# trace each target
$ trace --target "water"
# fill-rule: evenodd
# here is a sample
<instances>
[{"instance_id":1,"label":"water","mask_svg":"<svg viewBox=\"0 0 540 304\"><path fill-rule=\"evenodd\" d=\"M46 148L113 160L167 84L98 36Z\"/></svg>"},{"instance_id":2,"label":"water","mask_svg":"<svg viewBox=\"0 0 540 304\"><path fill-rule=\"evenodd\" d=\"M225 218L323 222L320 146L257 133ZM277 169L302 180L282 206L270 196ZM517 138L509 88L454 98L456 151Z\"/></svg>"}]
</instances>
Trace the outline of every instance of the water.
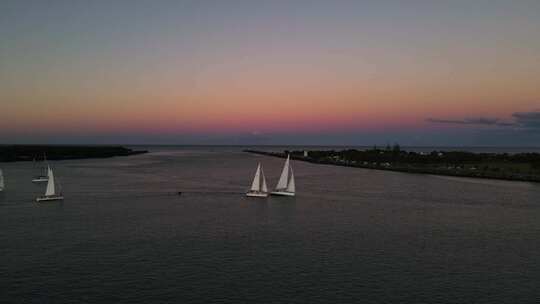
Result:
<instances>
[{"instance_id":1,"label":"water","mask_svg":"<svg viewBox=\"0 0 540 304\"><path fill-rule=\"evenodd\" d=\"M277 181L284 160L239 152L241 148L162 147L149 154L118 158L52 162L66 198L64 202L34 203L33 199L44 191L45 185L34 185L30 181L34 173L31 163L2 163L8 188L0 196L0 302L57 303L165 303L447 303L535 303L540 297L540 184L456 178L328 166L293 161L298 193L296 198L247 199L241 194L249 187L258 161L262 162L271 188ZM177 191L185 191L181 197L173 194Z\"/></svg>"}]
</instances>

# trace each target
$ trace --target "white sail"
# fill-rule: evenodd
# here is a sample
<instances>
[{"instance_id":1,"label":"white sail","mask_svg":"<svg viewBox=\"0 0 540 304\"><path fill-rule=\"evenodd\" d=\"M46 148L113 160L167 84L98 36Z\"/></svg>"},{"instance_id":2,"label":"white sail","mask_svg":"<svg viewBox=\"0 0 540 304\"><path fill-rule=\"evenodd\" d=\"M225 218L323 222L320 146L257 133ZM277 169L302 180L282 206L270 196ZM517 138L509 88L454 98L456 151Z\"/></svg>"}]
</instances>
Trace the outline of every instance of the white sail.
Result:
<instances>
[{"instance_id":1,"label":"white sail","mask_svg":"<svg viewBox=\"0 0 540 304\"><path fill-rule=\"evenodd\" d=\"M49 166L48 169L48 180L45 196L51 196L55 195L55 184L53 172L51 168Z\"/></svg>"},{"instance_id":2,"label":"white sail","mask_svg":"<svg viewBox=\"0 0 540 304\"><path fill-rule=\"evenodd\" d=\"M289 183L288 183L286 191L288 192L295 193L295 183L293 171L291 166L290 170L290 174Z\"/></svg>"},{"instance_id":3,"label":"white sail","mask_svg":"<svg viewBox=\"0 0 540 304\"><path fill-rule=\"evenodd\" d=\"M289 163L289 158L290 156L288 155L281 174L280 178L276 187L276 190L281 190L287 188L288 183Z\"/></svg>"},{"instance_id":4,"label":"white sail","mask_svg":"<svg viewBox=\"0 0 540 304\"><path fill-rule=\"evenodd\" d=\"M4 179L2 170L0 168L0 190L4 189Z\"/></svg>"},{"instance_id":5,"label":"white sail","mask_svg":"<svg viewBox=\"0 0 540 304\"><path fill-rule=\"evenodd\" d=\"M264 173L261 167L262 186L261 191L265 193L269 192L268 191L267 185Z\"/></svg>"},{"instance_id":6,"label":"white sail","mask_svg":"<svg viewBox=\"0 0 540 304\"><path fill-rule=\"evenodd\" d=\"M261 167L260 163L259 163L256 171L254 179L252 183L251 189L249 190L254 191L260 191L260 175Z\"/></svg>"}]
</instances>

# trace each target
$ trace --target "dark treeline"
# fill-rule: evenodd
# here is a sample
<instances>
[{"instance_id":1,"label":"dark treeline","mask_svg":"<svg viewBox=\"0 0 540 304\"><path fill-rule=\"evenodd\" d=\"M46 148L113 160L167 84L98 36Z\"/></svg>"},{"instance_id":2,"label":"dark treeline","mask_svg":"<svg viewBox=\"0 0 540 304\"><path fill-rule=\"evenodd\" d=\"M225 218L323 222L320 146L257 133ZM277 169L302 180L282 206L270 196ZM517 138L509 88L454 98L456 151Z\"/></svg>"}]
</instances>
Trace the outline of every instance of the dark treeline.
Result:
<instances>
[{"instance_id":1,"label":"dark treeline","mask_svg":"<svg viewBox=\"0 0 540 304\"><path fill-rule=\"evenodd\" d=\"M423 153L401 150L399 146L395 146L391 148L381 149L375 148L367 150L357 150L353 149L337 151L332 150L328 151L309 151L309 158L316 159L338 159L344 161L368 162L373 163L408 164L441 164L458 166L466 164L497 163L516 163L529 164L535 169L540 169L540 153L520 153L516 154L498 153L476 153L461 151L433 151L429 153ZM295 156L303 156L304 151L292 151L291 154Z\"/></svg>"},{"instance_id":2,"label":"dark treeline","mask_svg":"<svg viewBox=\"0 0 540 304\"><path fill-rule=\"evenodd\" d=\"M353 167L414 173L433 174L466 177L485 178L540 182L540 153L521 153L517 154L497 153L476 153L461 151L433 151L428 153L407 151L401 150L398 144L384 149L376 148L361 150L350 149L337 151L333 150L311 151L285 151L281 153L247 150L247 152L279 157L285 157L289 153L293 159L314 163Z\"/></svg>"},{"instance_id":3,"label":"dark treeline","mask_svg":"<svg viewBox=\"0 0 540 304\"><path fill-rule=\"evenodd\" d=\"M45 156L49 160L81 159L86 158L104 158L118 156L125 156L144 153L148 151L135 151L131 149L120 146L82 146L60 145L0 145L0 162L24 161L43 160Z\"/></svg>"}]
</instances>

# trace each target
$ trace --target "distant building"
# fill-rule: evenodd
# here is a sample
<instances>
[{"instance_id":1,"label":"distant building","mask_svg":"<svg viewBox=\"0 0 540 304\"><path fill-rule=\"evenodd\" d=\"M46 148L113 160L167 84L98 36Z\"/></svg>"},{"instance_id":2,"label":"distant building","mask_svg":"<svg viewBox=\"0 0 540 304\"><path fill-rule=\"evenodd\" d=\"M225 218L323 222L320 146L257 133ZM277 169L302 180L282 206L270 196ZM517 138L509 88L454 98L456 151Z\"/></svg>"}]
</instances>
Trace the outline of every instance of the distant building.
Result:
<instances>
[{"instance_id":1,"label":"distant building","mask_svg":"<svg viewBox=\"0 0 540 304\"><path fill-rule=\"evenodd\" d=\"M309 155L308 156L308 151L306 150L304 150L304 157L308 157Z\"/></svg>"}]
</instances>

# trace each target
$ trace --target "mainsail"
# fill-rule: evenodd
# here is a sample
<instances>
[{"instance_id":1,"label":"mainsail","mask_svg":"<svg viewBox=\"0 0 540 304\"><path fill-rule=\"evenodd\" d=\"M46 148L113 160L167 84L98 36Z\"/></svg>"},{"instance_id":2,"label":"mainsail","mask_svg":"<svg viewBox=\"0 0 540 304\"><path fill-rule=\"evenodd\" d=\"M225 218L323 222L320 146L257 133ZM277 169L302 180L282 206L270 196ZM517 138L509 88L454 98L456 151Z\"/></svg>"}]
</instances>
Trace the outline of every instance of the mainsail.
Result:
<instances>
[{"instance_id":1,"label":"mainsail","mask_svg":"<svg viewBox=\"0 0 540 304\"><path fill-rule=\"evenodd\" d=\"M249 190L254 191L260 191L260 179L261 167L260 163L259 163L256 171L254 179L252 183L251 189Z\"/></svg>"},{"instance_id":2,"label":"mainsail","mask_svg":"<svg viewBox=\"0 0 540 304\"><path fill-rule=\"evenodd\" d=\"M55 184L53 172L51 168L49 166L48 169L48 180L45 196L51 196L55 195Z\"/></svg>"},{"instance_id":3,"label":"mainsail","mask_svg":"<svg viewBox=\"0 0 540 304\"><path fill-rule=\"evenodd\" d=\"M277 186L276 185L276 190L282 190L287 188L288 184L289 163L289 160L290 156L288 155L284 166L279 180Z\"/></svg>"}]
</instances>

